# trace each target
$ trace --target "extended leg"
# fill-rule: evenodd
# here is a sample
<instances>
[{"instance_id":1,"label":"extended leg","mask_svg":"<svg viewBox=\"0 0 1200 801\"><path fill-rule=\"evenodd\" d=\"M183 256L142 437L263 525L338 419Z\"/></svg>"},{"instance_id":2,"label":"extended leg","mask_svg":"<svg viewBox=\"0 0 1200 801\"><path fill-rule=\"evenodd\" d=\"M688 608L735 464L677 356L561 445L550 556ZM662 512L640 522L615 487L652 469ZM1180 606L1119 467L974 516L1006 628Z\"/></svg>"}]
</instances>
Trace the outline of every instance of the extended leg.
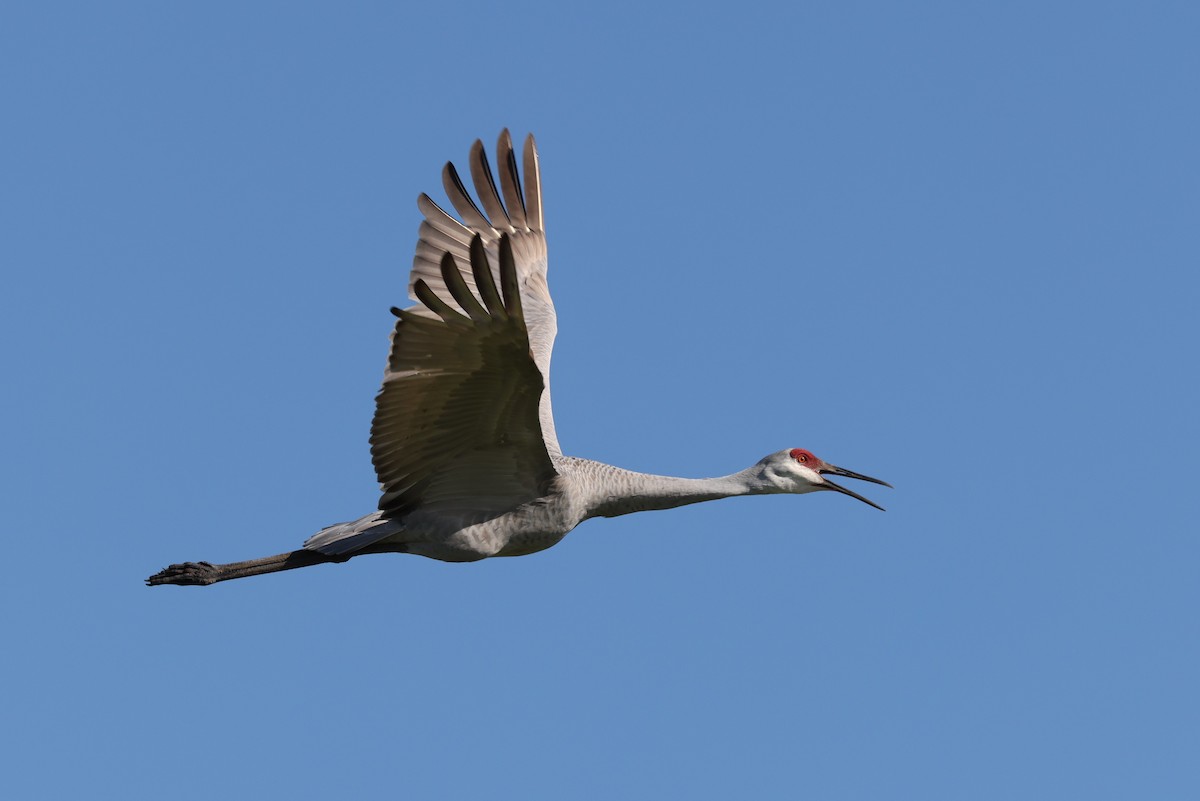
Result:
<instances>
[{"instance_id":1,"label":"extended leg","mask_svg":"<svg viewBox=\"0 0 1200 801\"><path fill-rule=\"evenodd\" d=\"M257 559L225 564L213 564L206 562L193 562L174 564L144 580L149 587L166 584L204 586L223 581L327 563L341 563L359 555L377 553L404 553L407 549L403 543L378 543L349 554L334 556L304 549Z\"/></svg>"},{"instance_id":2,"label":"extended leg","mask_svg":"<svg viewBox=\"0 0 1200 801\"><path fill-rule=\"evenodd\" d=\"M148 586L170 584L203 586L227 580L293 569L326 563L346 561L350 556L328 556L318 552L301 549L287 553L257 559L225 564L213 564L206 562L194 562L174 564L145 580Z\"/></svg>"}]
</instances>

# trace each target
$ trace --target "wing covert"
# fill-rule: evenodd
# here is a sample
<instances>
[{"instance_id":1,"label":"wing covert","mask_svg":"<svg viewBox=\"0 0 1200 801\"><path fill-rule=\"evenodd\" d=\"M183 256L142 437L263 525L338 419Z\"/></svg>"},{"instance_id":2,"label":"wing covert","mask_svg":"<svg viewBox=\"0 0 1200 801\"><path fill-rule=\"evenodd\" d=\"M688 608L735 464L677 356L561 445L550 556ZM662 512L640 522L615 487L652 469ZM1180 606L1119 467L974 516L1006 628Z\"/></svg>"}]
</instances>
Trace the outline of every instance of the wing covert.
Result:
<instances>
[{"instance_id":1,"label":"wing covert","mask_svg":"<svg viewBox=\"0 0 1200 801\"><path fill-rule=\"evenodd\" d=\"M398 317L383 386L377 398L371 438L372 457L383 493L378 508L396 515L416 509L473 514L483 518L539 497L556 474L542 434L538 411L545 381L532 355L514 246L508 234L498 236L494 266L481 235L471 238L465 258L471 270L463 271L452 252L444 252L439 263L437 289L422 276L414 280L413 295L422 305L392 312Z\"/></svg>"},{"instance_id":2,"label":"wing covert","mask_svg":"<svg viewBox=\"0 0 1200 801\"><path fill-rule=\"evenodd\" d=\"M542 210L540 171L536 146L532 134L526 139L523 152L524 183L523 187L509 130L502 131L497 144L498 182L489 162L483 144L477 140L470 150L469 170L479 203L473 200L457 169L449 162L443 170L443 186L454 210L461 216L461 222L423 193L418 199L418 207L426 218L421 222L409 287L410 297L424 304L415 289L422 280L434 296L447 303L453 298L442 274L442 256L448 252L460 265L469 263L472 238L480 236L494 280L499 281L499 241L506 234L511 244L516 278L522 301L530 351L545 384L538 403L541 433L547 451L554 456L562 455L554 426L549 385L549 368L556 329L556 314L546 280L547 252ZM482 303L478 284L473 273L462 276L472 296Z\"/></svg>"}]
</instances>

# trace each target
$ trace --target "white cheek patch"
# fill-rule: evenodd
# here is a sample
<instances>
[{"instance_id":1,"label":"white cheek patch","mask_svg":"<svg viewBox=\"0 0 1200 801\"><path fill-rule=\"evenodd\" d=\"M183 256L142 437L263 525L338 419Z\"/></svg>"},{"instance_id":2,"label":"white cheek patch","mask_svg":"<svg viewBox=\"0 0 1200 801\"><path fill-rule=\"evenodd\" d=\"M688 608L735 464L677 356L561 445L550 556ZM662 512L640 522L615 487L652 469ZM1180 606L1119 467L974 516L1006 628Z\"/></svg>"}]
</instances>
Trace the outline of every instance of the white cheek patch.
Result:
<instances>
[{"instance_id":1,"label":"white cheek patch","mask_svg":"<svg viewBox=\"0 0 1200 801\"><path fill-rule=\"evenodd\" d=\"M791 459L776 469L772 469L767 472L767 477L771 484L775 486L779 492L790 493L805 493L815 489L824 482L817 471Z\"/></svg>"},{"instance_id":2,"label":"white cheek patch","mask_svg":"<svg viewBox=\"0 0 1200 801\"><path fill-rule=\"evenodd\" d=\"M798 464L796 466L798 471L804 479L810 483L817 484L823 483L824 480L817 471L804 465Z\"/></svg>"}]
</instances>

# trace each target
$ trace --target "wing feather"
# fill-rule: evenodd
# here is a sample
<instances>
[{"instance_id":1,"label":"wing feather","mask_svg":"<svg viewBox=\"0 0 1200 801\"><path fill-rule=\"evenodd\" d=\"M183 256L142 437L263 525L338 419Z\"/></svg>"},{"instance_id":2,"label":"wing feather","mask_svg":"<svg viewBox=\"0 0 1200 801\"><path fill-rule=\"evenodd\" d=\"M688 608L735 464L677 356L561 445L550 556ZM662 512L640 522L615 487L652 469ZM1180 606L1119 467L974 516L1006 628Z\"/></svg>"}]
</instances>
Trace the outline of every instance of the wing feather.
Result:
<instances>
[{"instance_id":1,"label":"wing feather","mask_svg":"<svg viewBox=\"0 0 1200 801\"><path fill-rule=\"evenodd\" d=\"M532 135L526 139L523 154L523 163L526 179L526 190L525 201L527 224L530 229L539 231L543 230L540 171L537 151Z\"/></svg>"},{"instance_id":2,"label":"wing feather","mask_svg":"<svg viewBox=\"0 0 1200 801\"><path fill-rule=\"evenodd\" d=\"M497 227L507 231L515 230L501 200L486 154L486 150L480 140L476 140L471 149L470 158L470 166L473 182L488 215Z\"/></svg>"},{"instance_id":3,"label":"wing feather","mask_svg":"<svg viewBox=\"0 0 1200 801\"><path fill-rule=\"evenodd\" d=\"M522 196L520 177L517 170L517 164L509 132L506 128L501 134L497 146L497 157L500 168L500 180L510 219L515 227L530 229L526 218L524 200ZM528 141L532 141L531 135Z\"/></svg>"},{"instance_id":4,"label":"wing feather","mask_svg":"<svg viewBox=\"0 0 1200 801\"><path fill-rule=\"evenodd\" d=\"M447 162L443 170L443 187L455 210L459 213L467 227L481 235L490 233L492 237L499 236L497 232L490 222L477 207L458 174L452 162Z\"/></svg>"},{"instance_id":5,"label":"wing feather","mask_svg":"<svg viewBox=\"0 0 1200 801\"><path fill-rule=\"evenodd\" d=\"M538 405L544 386L542 375L532 357L511 241L506 234L497 242L499 289L481 236L475 236L470 247L470 272L483 298L477 299L456 259L448 252L441 257L440 276L450 299L442 298L424 279L417 279L413 289L422 306L399 310L384 384L377 398L371 440L373 461L382 487L380 509L394 517L418 509L483 519L539 497L556 474L542 435Z\"/></svg>"},{"instance_id":6,"label":"wing feather","mask_svg":"<svg viewBox=\"0 0 1200 801\"><path fill-rule=\"evenodd\" d=\"M471 251L472 238L478 236L485 252L493 285L502 289L500 235L507 234L511 243L515 286L522 304L531 352L545 386L539 402L539 418L546 449L552 456L562 455L554 427L549 387L549 367L556 330L556 315L546 280L547 255L542 208L540 171L536 145L532 136L527 137L523 148L524 189L509 131L502 131L497 144L497 172L493 173L482 143L476 140L470 151L469 165L478 205L472 198L457 169L450 163L443 170L443 184L451 205L463 220L456 219L425 194L419 195L417 204L426 219L420 224L409 289L410 296L422 305L413 308L416 315L438 316L417 292L418 282L424 282L427 291L447 304L470 311L457 302L443 272L443 255L449 253L459 265L475 264ZM487 308L486 288L474 268L456 272L475 300Z\"/></svg>"}]
</instances>

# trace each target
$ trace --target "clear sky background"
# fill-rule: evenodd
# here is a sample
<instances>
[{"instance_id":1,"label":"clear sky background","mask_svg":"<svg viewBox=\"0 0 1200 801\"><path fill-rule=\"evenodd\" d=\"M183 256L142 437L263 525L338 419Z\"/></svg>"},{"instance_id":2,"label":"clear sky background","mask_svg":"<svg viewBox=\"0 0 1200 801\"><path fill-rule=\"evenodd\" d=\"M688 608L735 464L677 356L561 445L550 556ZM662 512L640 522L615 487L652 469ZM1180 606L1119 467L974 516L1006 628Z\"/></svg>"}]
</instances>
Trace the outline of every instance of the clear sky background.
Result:
<instances>
[{"instance_id":1,"label":"clear sky background","mask_svg":"<svg viewBox=\"0 0 1200 801\"><path fill-rule=\"evenodd\" d=\"M43 3L7 4L0 20L0 222L5 645L0 792L5 798L818 799L1194 799L1200 797L1200 555L1196 481L1200 283L1200 6L1194 3L1040 3ZM645 471L692 476L731 473L778 449L796 446L896 485L863 489L886 513L837 495L740 499L584 524L553 550L465 566L387 555L202 588L144 588L142 579L172 561L234 561L293 549L319 527L370 512L378 499L366 439L392 321L387 307L403 302L423 190L442 200L439 168L506 127L538 135L559 333L553 381L559 433L566 451Z\"/></svg>"}]
</instances>

